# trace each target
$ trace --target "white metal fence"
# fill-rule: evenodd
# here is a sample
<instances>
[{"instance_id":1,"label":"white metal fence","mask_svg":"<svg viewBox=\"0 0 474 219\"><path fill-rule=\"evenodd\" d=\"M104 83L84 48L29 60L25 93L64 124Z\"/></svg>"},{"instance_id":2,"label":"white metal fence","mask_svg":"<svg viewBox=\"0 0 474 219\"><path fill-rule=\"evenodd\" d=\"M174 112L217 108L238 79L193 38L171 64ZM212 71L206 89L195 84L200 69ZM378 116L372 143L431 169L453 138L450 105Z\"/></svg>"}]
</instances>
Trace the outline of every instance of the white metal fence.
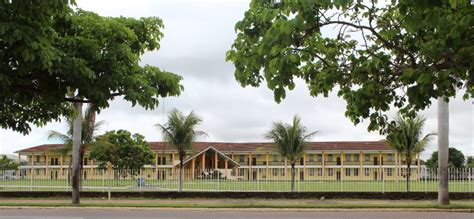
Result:
<instances>
[{"instance_id":1,"label":"white metal fence","mask_svg":"<svg viewBox=\"0 0 474 219\"><path fill-rule=\"evenodd\" d=\"M355 192L402 192L407 191L407 168L372 167L370 168L298 168L295 172L295 192L344 192L348 191ZM244 169L226 170L220 169L212 170L183 170L183 191L211 191L215 192L228 191L265 191L286 192L291 191L291 168L255 168L253 169ZM179 169L154 171L150 170L142 171L133 176L127 174L123 171L92 171L84 174L81 186L83 191L178 191ZM68 171L58 174L52 171L48 171L22 170L0 170L0 192L5 191L67 191L71 189ZM420 192L436 192L438 187L438 173L437 169L412 168L409 180L409 190ZM474 192L474 168L469 168L449 169L449 192Z\"/></svg>"}]
</instances>

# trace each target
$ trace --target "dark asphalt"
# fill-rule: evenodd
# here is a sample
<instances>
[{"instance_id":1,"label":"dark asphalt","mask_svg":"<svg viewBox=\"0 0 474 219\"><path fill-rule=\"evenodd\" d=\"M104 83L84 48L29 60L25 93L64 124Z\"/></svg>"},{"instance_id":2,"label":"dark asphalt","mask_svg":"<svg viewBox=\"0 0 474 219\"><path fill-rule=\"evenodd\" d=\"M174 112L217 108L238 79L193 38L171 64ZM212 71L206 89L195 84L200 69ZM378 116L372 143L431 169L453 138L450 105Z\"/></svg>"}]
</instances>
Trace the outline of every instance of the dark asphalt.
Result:
<instances>
[{"instance_id":1,"label":"dark asphalt","mask_svg":"<svg viewBox=\"0 0 474 219\"><path fill-rule=\"evenodd\" d=\"M459 218L474 219L474 214L470 213L444 212L403 212L397 211L393 212L369 211L324 212L304 211L284 211L272 210L268 211L260 210L247 210L243 209L239 210L229 210L207 209L203 210L193 209L160 209L156 210L148 209L135 209L131 210L119 209L59 209L0 209L0 219L22 219L45 218L60 219L113 219L130 218L134 219L149 218L182 218L189 219L202 218L207 219L224 218L228 219L237 218L253 219L254 218L270 218L274 219L285 218L345 218L355 219L357 218L372 219L391 219L389 218L404 219L443 219L447 218L452 219Z\"/></svg>"}]
</instances>

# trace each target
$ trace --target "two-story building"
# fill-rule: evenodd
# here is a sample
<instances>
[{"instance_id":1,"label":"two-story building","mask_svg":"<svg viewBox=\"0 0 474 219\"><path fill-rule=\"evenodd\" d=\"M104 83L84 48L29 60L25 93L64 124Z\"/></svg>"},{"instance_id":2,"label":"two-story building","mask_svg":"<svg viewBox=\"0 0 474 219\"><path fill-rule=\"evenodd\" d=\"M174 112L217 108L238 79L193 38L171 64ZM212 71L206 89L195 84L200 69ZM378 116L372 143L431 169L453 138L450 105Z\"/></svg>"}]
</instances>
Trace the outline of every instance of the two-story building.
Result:
<instances>
[{"instance_id":1,"label":"two-story building","mask_svg":"<svg viewBox=\"0 0 474 219\"><path fill-rule=\"evenodd\" d=\"M330 181L345 180L402 180L406 174L406 165L404 157L392 149L383 141L340 141L338 142L312 142L308 143L305 151L296 166L296 176L298 180L326 180ZM287 179L290 174L290 165L288 161L279 155L274 145L270 143L253 142L247 143L212 142L195 142L193 151L188 151L187 156L184 161L185 177L194 179L219 176L219 178L233 180L280 180ZM35 178L64 179L69 176L71 159L71 155L59 153L57 149L65 146L59 144L45 144L17 151L19 158L26 158L27 162L22 162L18 174L22 177L34 176ZM155 154L154 164L145 166L139 176L149 179L173 180L177 178L179 159L175 149L163 142L149 142L151 148ZM107 171L100 170L94 161L88 158L88 151L86 150L83 162L83 178L87 179L108 178ZM420 171L419 154L412 161L412 178L416 179Z\"/></svg>"}]
</instances>

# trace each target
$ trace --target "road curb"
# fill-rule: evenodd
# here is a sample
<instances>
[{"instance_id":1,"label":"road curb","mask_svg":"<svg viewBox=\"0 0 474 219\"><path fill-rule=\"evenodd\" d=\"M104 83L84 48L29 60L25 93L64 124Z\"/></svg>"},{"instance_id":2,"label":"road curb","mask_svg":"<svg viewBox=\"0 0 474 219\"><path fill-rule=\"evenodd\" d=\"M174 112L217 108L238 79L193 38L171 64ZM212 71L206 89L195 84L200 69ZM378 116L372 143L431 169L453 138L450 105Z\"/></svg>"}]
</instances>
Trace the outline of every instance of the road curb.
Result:
<instances>
[{"instance_id":1,"label":"road curb","mask_svg":"<svg viewBox=\"0 0 474 219\"><path fill-rule=\"evenodd\" d=\"M100 210L112 210L116 209L125 210L176 210L199 211L243 211L241 210L256 212L267 212L271 211L276 212L364 212L368 211L373 212L437 212L470 213L474 213L474 209L449 209L427 208L251 208L253 207L245 208L205 208L173 207L103 207L81 206L76 207L66 206L51 207L31 206L0 206L0 209L77 209Z\"/></svg>"}]
</instances>

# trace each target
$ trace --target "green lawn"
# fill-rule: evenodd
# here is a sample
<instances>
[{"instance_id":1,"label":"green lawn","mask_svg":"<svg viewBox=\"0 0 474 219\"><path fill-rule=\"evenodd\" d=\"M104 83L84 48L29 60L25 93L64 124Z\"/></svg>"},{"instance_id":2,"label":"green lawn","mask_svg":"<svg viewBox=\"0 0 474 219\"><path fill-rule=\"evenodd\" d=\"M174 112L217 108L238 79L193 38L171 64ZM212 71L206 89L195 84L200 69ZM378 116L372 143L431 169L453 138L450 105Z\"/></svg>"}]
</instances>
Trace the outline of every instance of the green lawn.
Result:
<instances>
[{"instance_id":1,"label":"green lawn","mask_svg":"<svg viewBox=\"0 0 474 219\"><path fill-rule=\"evenodd\" d=\"M384 182L368 181L303 181L301 182L296 182L295 190L300 191L352 191L357 192L361 191L380 192L384 191L388 192L393 191L406 191L406 182L402 181L388 181ZM183 186L183 190L194 191L290 191L290 181L241 181L223 180L219 181L211 180L194 180L192 181L184 181ZM134 191L139 190L144 191L177 190L178 185L177 181L157 180L152 180L146 179L143 187L137 187L137 180L84 180L83 184L84 190L102 191L106 189L96 187L112 188L110 190L125 191ZM69 190L69 186L67 180L40 180L38 179L31 181L27 179L21 180L12 180L0 181L0 191L28 191L32 190L39 191L60 191ZM412 181L410 184L410 191L437 191L438 183L435 181ZM474 192L474 181L451 181L449 185L450 192Z\"/></svg>"}]
</instances>

